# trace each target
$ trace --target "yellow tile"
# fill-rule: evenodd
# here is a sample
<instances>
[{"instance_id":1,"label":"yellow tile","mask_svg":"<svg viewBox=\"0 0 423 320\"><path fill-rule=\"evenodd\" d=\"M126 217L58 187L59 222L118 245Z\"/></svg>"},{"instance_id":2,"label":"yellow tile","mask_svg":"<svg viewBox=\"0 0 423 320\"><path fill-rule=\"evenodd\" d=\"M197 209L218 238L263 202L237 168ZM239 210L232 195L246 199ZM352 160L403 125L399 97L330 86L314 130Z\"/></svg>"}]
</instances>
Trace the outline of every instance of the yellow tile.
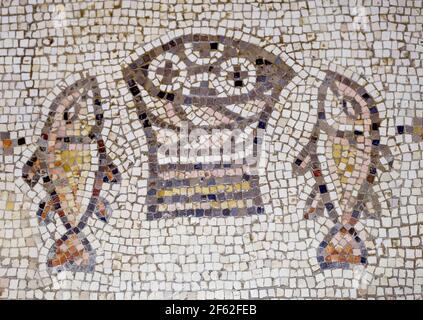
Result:
<instances>
[{"instance_id":1,"label":"yellow tile","mask_svg":"<svg viewBox=\"0 0 423 320\"><path fill-rule=\"evenodd\" d=\"M342 176L341 179L341 183L344 184L348 183L348 177Z\"/></svg>"},{"instance_id":2,"label":"yellow tile","mask_svg":"<svg viewBox=\"0 0 423 320\"><path fill-rule=\"evenodd\" d=\"M210 202L211 207L215 209L219 209L220 208L220 204L219 202L213 201L214 202Z\"/></svg>"},{"instance_id":3,"label":"yellow tile","mask_svg":"<svg viewBox=\"0 0 423 320\"><path fill-rule=\"evenodd\" d=\"M14 209L14 202L12 201L7 201L6 206L6 210L11 211L15 210Z\"/></svg>"},{"instance_id":4,"label":"yellow tile","mask_svg":"<svg viewBox=\"0 0 423 320\"><path fill-rule=\"evenodd\" d=\"M208 187L202 187L201 192L203 194L209 194L210 192L208 191L210 191Z\"/></svg>"}]
</instances>

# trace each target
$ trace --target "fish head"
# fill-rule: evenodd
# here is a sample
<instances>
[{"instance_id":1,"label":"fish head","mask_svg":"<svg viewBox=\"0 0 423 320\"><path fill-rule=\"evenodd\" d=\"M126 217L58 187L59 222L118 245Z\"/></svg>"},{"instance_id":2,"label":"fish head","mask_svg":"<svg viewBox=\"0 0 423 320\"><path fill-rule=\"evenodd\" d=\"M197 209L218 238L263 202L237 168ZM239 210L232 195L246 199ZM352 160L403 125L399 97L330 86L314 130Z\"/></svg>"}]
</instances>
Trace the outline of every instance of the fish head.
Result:
<instances>
[{"instance_id":1,"label":"fish head","mask_svg":"<svg viewBox=\"0 0 423 320\"><path fill-rule=\"evenodd\" d=\"M50 141L59 138L76 137L80 138L89 137L95 134L99 134L103 124L103 111L101 107L100 94L95 78L85 78L76 82L72 85L64 89L54 100L50 108L50 112L43 131L43 134L47 135Z\"/></svg>"},{"instance_id":2,"label":"fish head","mask_svg":"<svg viewBox=\"0 0 423 320\"><path fill-rule=\"evenodd\" d=\"M333 132L337 131L352 135L359 141L363 140L363 137L369 137L373 131L377 131L380 121L375 100L369 94L364 87L352 80L340 74L333 72L327 72L327 76L324 83L319 90L324 99L321 100L319 108L319 115L327 130Z\"/></svg>"},{"instance_id":3,"label":"fish head","mask_svg":"<svg viewBox=\"0 0 423 320\"><path fill-rule=\"evenodd\" d=\"M95 77L83 78L66 87L54 98L49 107L49 111L38 141L38 147L31 157L26 163L23 168L22 177L30 187L34 187L42 176L44 183L55 169L61 170L61 167L56 168L56 163L65 163L65 169L72 166L60 160L65 156L68 160L73 158L72 164L84 165L79 160L89 161L89 158L85 154L94 148L98 148L98 140L101 139L101 131L103 124L103 113L98 85ZM80 154L82 150L84 154Z\"/></svg>"}]
</instances>

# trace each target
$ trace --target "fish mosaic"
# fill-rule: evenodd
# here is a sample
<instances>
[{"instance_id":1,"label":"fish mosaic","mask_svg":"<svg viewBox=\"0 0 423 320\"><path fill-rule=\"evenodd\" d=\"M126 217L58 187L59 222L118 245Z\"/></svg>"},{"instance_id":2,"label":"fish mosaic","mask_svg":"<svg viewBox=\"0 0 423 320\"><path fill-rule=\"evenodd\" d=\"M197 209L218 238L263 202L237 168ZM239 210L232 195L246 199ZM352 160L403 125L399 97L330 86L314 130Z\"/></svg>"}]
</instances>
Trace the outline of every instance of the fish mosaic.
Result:
<instances>
[{"instance_id":1,"label":"fish mosaic","mask_svg":"<svg viewBox=\"0 0 423 320\"><path fill-rule=\"evenodd\" d=\"M222 217L266 214L261 194L257 166L260 159L259 153L271 113L282 91L295 76L294 70L279 57L251 43L230 37L204 34L188 34L170 40L143 53L123 69L123 76L137 112L138 120L144 131L148 147L147 220L175 217ZM318 119L309 142L296 158L293 168L298 175L311 172L316 182L306 202L304 218L310 219L327 214L334 224L317 249L317 259L321 269L349 268L353 265L367 265L368 249L354 228L361 217L378 218L382 209L373 187L378 169L385 170L380 161L381 156L392 160L390 149L380 143L379 127L382 121L375 101L361 85L338 73L328 70L318 90ZM101 135L103 112L97 83L94 77L81 80L63 91L54 101L38 144L38 149L23 168L23 177L31 187L40 182L49 195L41 204L37 214L41 223L48 223L58 216L67 230L50 250L48 264L50 268L93 269L95 253L83 232L88 220L93 214L106 223L111 213L110 204L99 195L104 183L116 183L120 181L119 171L107 155ZM89 202L85 209L81 198L81 191L87 178L83 171L91 169L93 152L100 158ZM247 139L251 140L251 153L244 152ZM201 154L211 146L217 153ZM229 140L229 150L224 148ZM239 157L227 157L228 153Z\"/></svg>"},{"instance_id":2,"label":"fish mosaic","mask_svg":"<svg viewBox=\"0 0 423 320\"><path fill-rule=\"evenodd\" d=\"M100 196L103 183L118 183L120 179L120 174L118 169L107 154L105 144L101 134L104 121L100 91L95 77L88 77L77 81L72 85L66 88L55 98L50 107L47 119L38 142L37 149L26 163L22 171L22 176L30 187L34 187L37 183L41 184L48 195L39 205L37 215L40 223L47 224L59 219L66 231L54 244L50 249L48 256L48 266L50 270L81 270L88 271L92 270L95 264L95 253L84 232L88 219L93 215L102 221L107 222L111 213L110 205L106 199ZM90 172L94 173L94 183L88 181Z\"/></svg>"},{"instance_id":3,"label":"fish mosaic","mask_svg":"<svg viewBox=\"0 0 423 320\"><path fill-rule=\"evenodd\" d=\"M423 286L423 1L269 0L204 1L78 0L1 0L0 23L0 299L108 300L136 299L178 300L289 299L422 300ZM181 313L173 308L168 314Z\"/></svg>"},{"instance_id":4,"label":"fish mosaic","mask_svg":"<svg viewBox=\"0 0 423 320\"><path fill-rule=\"evenodd\" d=\"M381 209L378 197L373 188L378 169L385 170L380 161L381 156L391 160L389 166L392 166L392 156L388 148L380 143L380 136L379 129L382 121L375 101L362 86L338 73L328 71L324 80L319 89L318 121L315 127L310 141L295 161L295 166L297 173L303 173L307 170L311 171L315 180L315 185L306 202L305 218L309 219L326 213L335 224L320 244L317 253L317 258L322 269L333 268L350 268L351 265L360 264L366 265L368 253L364 242L358 235L354 227L362 216L369 218L379 218Z\"/></svg>"}]
</instances>

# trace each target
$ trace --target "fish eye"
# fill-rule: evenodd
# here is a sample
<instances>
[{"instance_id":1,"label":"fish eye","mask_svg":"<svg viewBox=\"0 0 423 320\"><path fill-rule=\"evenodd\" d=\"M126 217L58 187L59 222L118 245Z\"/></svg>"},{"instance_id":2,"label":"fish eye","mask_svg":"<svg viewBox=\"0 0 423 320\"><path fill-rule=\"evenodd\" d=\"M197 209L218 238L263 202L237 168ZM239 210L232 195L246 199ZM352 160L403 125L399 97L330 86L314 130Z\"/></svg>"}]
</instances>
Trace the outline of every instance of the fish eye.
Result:
<instances>
[{"instance_id":1,"label":"fish eye","mask_svg":"<svg viewBox=\"0 0 423 320\"><path fill-rule=\"evenodd\" d=\"M66 110L63 114L63 120L69 122L73 120L75 116L75 106L74 103L71 107Z\"/></svg>"}]
</instances>

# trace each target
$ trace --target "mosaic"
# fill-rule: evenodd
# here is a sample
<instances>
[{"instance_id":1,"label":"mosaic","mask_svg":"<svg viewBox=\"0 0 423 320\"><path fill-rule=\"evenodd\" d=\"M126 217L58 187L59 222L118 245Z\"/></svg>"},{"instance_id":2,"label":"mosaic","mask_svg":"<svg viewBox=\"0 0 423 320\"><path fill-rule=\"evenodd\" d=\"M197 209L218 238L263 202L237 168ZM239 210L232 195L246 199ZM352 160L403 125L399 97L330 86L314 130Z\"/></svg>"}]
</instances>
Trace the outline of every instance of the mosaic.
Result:
<instances>
[{"instance_id":1,"label":"mosaic","mask_svg":"<svg viewBox=\"0 0 423 320\"><path fill-rule=\"evenodd\" d=\"M254 159L235 159L233 164L226 160L228 154L213 153L220 159L216 161L215 157L209 156L209 163L200 162L192 163L196 155L206 157L202 151L211 145L217 149L225 151L221 141L236 137L223 134L219 135L212 130L218 128L232 130L237 129L240 135L245 134L245 129L255 122L255 130L265 130L274 103L283 88L293 76L293 71L277 57L247 42L220 36L193 34L174 39L148 52L132 63L124 72L129 89L134 97L134 101L149 145L149 175L147 199L148 208L147 219L155 219L168 216L233 216L264 213L259 187L259 177L254 172ZM176 155L176 163L159 164L157 153L160 148L157 141L160 134L153 131L155 126L161 129L181 130L184 125L188 135L195 135L194 130L203 129L205 134L197 136L204 137L197 148L186 140L168 156L173 160ZM256 154L263 138L259 132L252 132L250 137ZM230 145L230 153L242 148Z\"/></svg>"},{"instance_id":2,"label":"mosaic","mask_svg":"<svg viewBox=\"0 0 423 320\"><path fill-rule=\"evenodd\" d=\"M0 299L357 299L422 299L423 279L422 220L422 161L423 121L421 88L422 65L422 6L420 1L391 5L379 3L370 5L328 1L236 2L217 1L212 3L127 1L76 1L50 4L40 1L24 2L2 1L0 32L0 185Z\"/></svg>"},{"instance_id":3,"label":"mosaic","mask_svg":"<svg viewBox=\"0 0 423 320\"><path fill-rule=\"evenodd\" d=\"M22 176L31 187L38 183L41 179L48 196L46 200L41 202L37 214L41 223L47 223L58 216L66 229L66 233L56 241L49 253L48 266L53 267L69 265L72 268L92 268L95 259L89 242L83 233L87 220L93 213L102 221L107 222L110 215L110 207L107 201L99 196L103 182L112 183L119 181L119 172L107 155L105 146L101 134L103 122L103 112L101 108L101 99L95 78L80 80L62 92L52 103L37 149L23 168ZM88 177L85 173L96 169L91 197L88 203L84 205L84 191ZM97 169L93 164L94 157L98 158ZM93 142L94 150L90 147ZM88 91L92 92L90 97Z\"/></svg>"},{"instance_id":4,"label":"mosaic","mask_svg":"<svg viewBox=\"0 0 423 320\"><path fill-rule=\"evenodd\" d=\"M367 251L363 242L358 235L354 228L361 214L371 217L378 217L381 207L378 199L372 187L377 171L377 167L381 165L379 156L390 156L390 150L380 144L379 127L381 122L376 104L372 97L359 85L351 80L339 74L329 72L319 90L318 122L311 138L310 142L295 163L301 171L308 169L312 171L316 182L306 204L305 219L326 212L335 225L319 246L317 258L322 268L343 267L349 268L349 264L367 263ZM335 185L329 189L335 191L337 197L331 197L327 183ZM326 163L326 168L322 169L322 162ZM323 151L319 155L318 146Z\"/></svg>"}]
</instances>

